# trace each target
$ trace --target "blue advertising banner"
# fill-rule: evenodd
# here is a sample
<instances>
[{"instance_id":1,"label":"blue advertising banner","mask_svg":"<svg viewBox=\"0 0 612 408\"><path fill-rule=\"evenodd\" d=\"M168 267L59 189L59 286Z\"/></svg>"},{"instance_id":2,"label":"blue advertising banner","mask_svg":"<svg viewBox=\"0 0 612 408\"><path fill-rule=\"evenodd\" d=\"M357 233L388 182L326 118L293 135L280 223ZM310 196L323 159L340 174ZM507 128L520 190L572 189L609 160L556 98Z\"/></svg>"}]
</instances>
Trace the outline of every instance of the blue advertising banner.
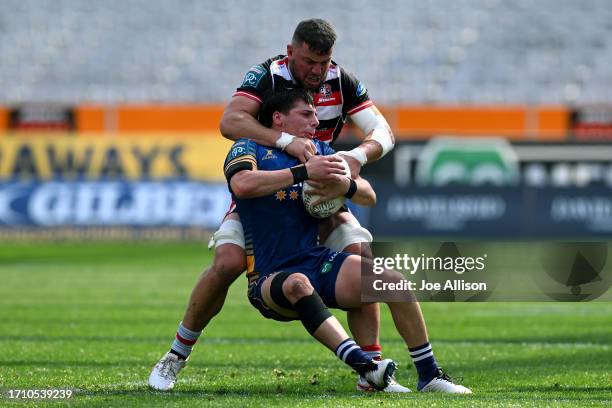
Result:
<instances>
[{"instance_id":1,"label":"blue advertising banner","mask_svg":"<svg viewBox=\"0 0 612 408\"><path fill-rule=\"evenodd\" d=\"M375 237L490 238L504 239L547 238L559 239L612 238L612 189L601 187L571 188L471 187L399 187L389 182L378 182L374 184L379 203L372 209L349 205L364 227L368 227ZM83 181L75 182L52 181L48 182L0 182L0 229L76 227L163 227L216 229L229 207L230 197L226 184L183 181L132 182L128 181Z\"/></svg>"},{"instance_id":2,"label":"blue advertising banner","mask_svg":"<svg viewBox=\"0 0 612 408\"><path fill-rule=\"evenodd\" d=\"M177 182L63 182L55 181L39 183L0 183L0 227L58 227L105 226L155 227L159 226L182 227L217 228L229 206L230 196L225 183Z\"/></svg>"},{"instance_id":3,"label":"blue advertising banner","mask_svg":"<svg viewBox=\"0 0 612 408\"><path fill-rule=\"evenodd\" d=\"M369 228L374 235L414 237L529 238L567 238L612 237L612 189L601 187L577 188L548 188L492 187L473 188L467 187L411 187L399 188L394 184L386 182L375 183L378 200L377 206L369 212Z\"/></svg>"}]
</instances>

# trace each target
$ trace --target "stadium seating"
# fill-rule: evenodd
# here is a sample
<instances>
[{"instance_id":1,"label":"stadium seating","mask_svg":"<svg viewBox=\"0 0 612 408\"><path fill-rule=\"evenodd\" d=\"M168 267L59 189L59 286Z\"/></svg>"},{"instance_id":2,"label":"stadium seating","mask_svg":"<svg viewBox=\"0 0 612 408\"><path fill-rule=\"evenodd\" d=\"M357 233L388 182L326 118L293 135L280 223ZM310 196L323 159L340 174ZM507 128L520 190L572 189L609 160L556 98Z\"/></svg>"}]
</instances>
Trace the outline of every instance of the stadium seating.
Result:
<instances>
[{"instance_id":1,"label":"stadium seating","mask_svg":"<svg viewBox=\"0 0 612 408\"><path fill-rule=\"evenodd\" d=\"M170 2L162 0L112 0L101 2L73 0L3 0L0 23L0 103L7 104L25 101L82 102L178 101L225 102L250 66L283 51L297 22L306 17L324 17L336 26L339 36L334 58L346 67L357 72L376 101L388 103L592 103L612 101L612 8L607 0L512 0L459 0L455 2L411 0L325 2L212 0Z\"/></svg>"}]
</instances>

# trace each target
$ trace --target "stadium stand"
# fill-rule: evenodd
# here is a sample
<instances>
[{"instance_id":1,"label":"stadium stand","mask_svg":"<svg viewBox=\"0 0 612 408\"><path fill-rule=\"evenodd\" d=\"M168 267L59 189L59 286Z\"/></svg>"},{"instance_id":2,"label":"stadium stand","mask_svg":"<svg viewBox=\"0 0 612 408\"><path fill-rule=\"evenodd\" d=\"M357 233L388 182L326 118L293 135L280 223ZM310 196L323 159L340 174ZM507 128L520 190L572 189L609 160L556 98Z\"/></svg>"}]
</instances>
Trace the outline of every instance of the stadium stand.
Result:
<instances>
[{"instance_id":1,"label":"stadium stand","mask_svg":"<svg viewBox=\"0 0 612 408\"><path fill-rule=\"evenodd\" d=\"M0 22L0 102L118 103L140 101L225 102L250 64L283 51L297 21L310 17L322 17L332 21L340 35L334 59L358 72L360 77L372 90L373 98L382 103L528 103L596 103L612 101L612 8L607 0L516 0L403 1L295 2L276 0L261 2L239 0L213 1L113 0L104 2L16 0L3 0Z\"/></svg>"}]
</instances>

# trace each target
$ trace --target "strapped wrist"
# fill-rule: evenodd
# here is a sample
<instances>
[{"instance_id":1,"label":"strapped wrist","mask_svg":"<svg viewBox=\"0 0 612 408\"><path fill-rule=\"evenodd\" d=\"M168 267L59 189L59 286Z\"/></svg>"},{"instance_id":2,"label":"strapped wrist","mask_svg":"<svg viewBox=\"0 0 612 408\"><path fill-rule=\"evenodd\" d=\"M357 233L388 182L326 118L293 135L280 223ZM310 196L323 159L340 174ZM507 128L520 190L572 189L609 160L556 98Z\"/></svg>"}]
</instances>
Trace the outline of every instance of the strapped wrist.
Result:
<instances>
[{"instance_id":1,"label":"strapped wrist","mask_svg":"<svg viewBox=\"0 0 612 408\"><path fill-rule=\"evenodd\" d=\"M357 147L349 151L342 151L338 153L340 154L350 156L359 162L361 166L364 166L367 162L367 157L363 149Z\"/></svg>"},{"instance_id":2,"label":"strapped wrist","mask_svg":"<svg viewBox=\"0 0 612 408\"><path fill-rule=\"evenodd\" d=\"M293 176L293 184L297 184L304 181L308 180L309 177L307 171L305 164L301 164L290 168L290 170Z\"/></svg>"},{"instance_id":3,"label":"strapped wrist","mask_svg":"<svg viewBox=\"0 0 612 408\"><path fill-rule=\"evenodd\" d=\"M349 190L343 195L347 198L350 199L354 196L357 191L357 185L355 180L351 179L350 178Z\"/></svg>"},{"instance_id":4,"label":"strapped wrist","mask_svg":"<svg viewBox=\"0 0 612 408\"><path fill-rule=\"evenodd\" d=\"M284 151L287 146L292 142L295 137L295 136L292 135L284 132L281 132L281 136L276 140L275 145L278 148Z\"/></svg>"}]
</instances>

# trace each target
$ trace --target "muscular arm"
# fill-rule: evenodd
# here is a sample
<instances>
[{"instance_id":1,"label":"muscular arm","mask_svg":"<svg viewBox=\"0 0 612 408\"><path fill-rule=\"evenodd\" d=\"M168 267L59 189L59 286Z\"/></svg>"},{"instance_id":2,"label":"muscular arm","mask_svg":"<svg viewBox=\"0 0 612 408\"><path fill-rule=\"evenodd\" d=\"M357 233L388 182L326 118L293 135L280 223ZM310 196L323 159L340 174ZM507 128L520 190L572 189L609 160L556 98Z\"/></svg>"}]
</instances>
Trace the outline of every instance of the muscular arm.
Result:
<instances>
[{"instance_id":1,"label":"muscular arm","mask_svg":"<svg viewBox=\"0 0 612 408\"><path fill-rule=\"evenodd\" d=\"M241 199L255 198L271 194L276 191L294 184L293 174L289 168L278 170L241 170L230 176L230 186L234 194ZM308 176L308 180L336 183L344 179L348 181L344 168L340 161L340 159L334 156L315 156L306 163L305 165Z\"/></svg>"},{"instance_id":2,"label":"muscular arm","mask_svg":"<svg viewBox=\"0 0 612 408\"><path fill-rule=\"evenodd\" d=\"M347 159L351 168L352 174L358 175L362 164L360 161L368 162L372 162L377 160L393 149L395 141L393 133L385 118L382 114L375 106L371 106L352 115L351 118L356 125L361 129L365 136L364 141L356 148L348 152L341 152ZM361 155L361 160L356 159Z\"/></svg>"},{"instance_id":3,"label":"muscular arm","mask_svg":"<svg viewBox=\"0 0 612 408\"><path fill-rule=\"evenodd\" d=\"M220 123L220 131L225 138L236 141L241 138L248 138L263 146L274 147L279 147L275 144L281 135L280 131L265 127L256 119L259 113L260 107L260 103L247 97L236 95L231 100L226 107ZM286 152L304 163L311 157L316 154L316 149L313 143L309 139L295 137L284 149Z\"/></svg>"},{"instance_id":4,"label":"muscular arm","mask_svg":"<svg viewBox=\"0 0 612 408\"><path fill-rule=\"evenodd\" d=\"M394 148L395 139L392 131L386 120L380 111L374 105L362 111L358 112L351 117L353 121L362 131L365 135L365 139L359 147L365 151L369 163L377 160ZM386 149L383 149L384 142Z\"/></svg>"},{"instance_id":5,"label":"muscular arm","mask_svg":"<svg viewBox=\"0 0 612 408\"><path fill-rule=\"evenodd\" d=\"M345 194L348 192L350 183L349 179L346 176L337 180L323 183L310 181L308 183L315 189L310 192L321 197L314 202L314 205ZM371 207L375 206L376 202L376 194L369 182L360 176L359 175L354 178L357 188L356 192L351 199L355 204Z\"/></svg>"},{"instance_id":6,"label":"muscular arm","mask_svg":"<svg viewBox=\"0 0 612 408\"><path fill-rule=\"evenodd\" d=\"M289 169L283 169L281 170L268 171L256 170L243 170L233 175L230 181L230 185L233 193L240 199L246 199L259 197L268 195L280 189L284 188L293 184L293 175Z\"/></svg>"},{"instance_id":7,"label":"muscular arm","mask_svg":"<svg viewBox=\"0 0 612 408\"><path fill-rule=\"evenodd\" d=\"M220 124L220 131L225 138L235 141L241 138L249 138L261 145L271 147L275 147L275 142L280 136L282 132L265 127L256 119L259 113L260 107L260 103L244 96L234 96L225 108Z\"/></svg>"},{"instance_id":8,"label":"muscular arm","mask_svg":"<svg viewBox=\"0 0 612 408\"><path fill-rule=\"evenodd\" d=\"M364 206L372 207L376 205L376 194L374 190L370 184L367 180L359 176L354 179L357 185L357 191L351 199L356 204Z\"/></svg>"}]
</instances>

